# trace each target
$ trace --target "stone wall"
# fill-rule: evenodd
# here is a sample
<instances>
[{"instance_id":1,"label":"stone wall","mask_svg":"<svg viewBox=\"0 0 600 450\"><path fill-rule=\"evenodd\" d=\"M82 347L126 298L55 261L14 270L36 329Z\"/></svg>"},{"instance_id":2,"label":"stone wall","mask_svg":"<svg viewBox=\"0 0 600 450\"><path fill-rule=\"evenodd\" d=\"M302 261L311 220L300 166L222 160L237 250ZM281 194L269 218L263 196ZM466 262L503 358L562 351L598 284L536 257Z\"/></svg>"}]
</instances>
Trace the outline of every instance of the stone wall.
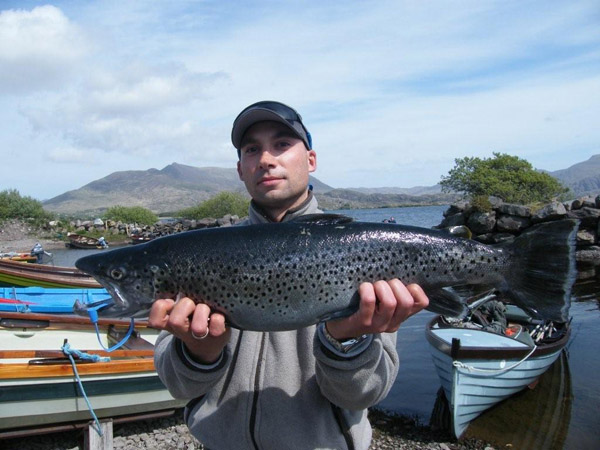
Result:
<instances>
[{"instance_id":1,"label":"stone wall","mask_svg":"<svg viewBox=\"0 0 600 450\"><path fill-rule=\"evenodd\" d=\"M580 224L577 236L576 258L578 263L580 277L585 277L586 273L591 273L588 269L600 266L600 195L596 197L584 197L566 203L553 202L535 210L526 206L505 203L494 197L490 197L491 211L487 212L476 211L468 202L461 202L450 206L444 213L444 219L436 228L444 228L461 225L467 226L473 234L473 238L483 243L494 244L510 241L530 227L542 222L565 219L569 218L578 220Z\"/></svg>"},{"instance_id":2,"label":"stone wall","mask_svg":"<svg viewBox=\"0 0 600 450\"><path fill-rule=\"evenodd\" d=\"M177 219L162 220L153 225L146 225L130 224L109 220L104 221L100 219L93 220L77 220L66 223L58 221L49 222L48 229L54 233L65 235L68 231L75 232L89 232L96 231L105 234L105 238L110 242L110 237L119 235L130 236L140 236L150 238L163 236L185 231L206 228L224 226L230 226L242 221L237 215L227 215L218 219L207 218L199 220Z\"/></svg>"}]
</instances>

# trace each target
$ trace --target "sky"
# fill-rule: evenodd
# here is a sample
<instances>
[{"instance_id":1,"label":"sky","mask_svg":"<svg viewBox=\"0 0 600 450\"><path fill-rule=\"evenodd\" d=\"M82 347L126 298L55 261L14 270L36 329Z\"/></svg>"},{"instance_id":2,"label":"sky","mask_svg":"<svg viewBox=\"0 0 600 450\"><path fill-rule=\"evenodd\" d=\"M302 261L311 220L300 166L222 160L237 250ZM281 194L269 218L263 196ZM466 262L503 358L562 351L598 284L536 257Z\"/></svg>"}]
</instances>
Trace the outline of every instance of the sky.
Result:
<instances>
[{"instance_id":1,"label":"sky","mask_svg":"<svg viewBox=\"0 0 600 450\"><path fill-rule=\"evenodd\" d=\"M598 0L486 1L331 1L203 1L71 0L48 2L0 0L0 190L17 189L21 194L43 201L118 171L160 169L174 162L199 167L235 167L238 158L229 138L234 117L246 106L260 100L279 100L298 109L312 135L318 163L315 177L334 187L406 187L435 185L453 167L457 158L471 157L490 158L496 151L527 159L536 169L555 170L567 168L600 153L600 4Z\"/></svg>"}]
</instances>

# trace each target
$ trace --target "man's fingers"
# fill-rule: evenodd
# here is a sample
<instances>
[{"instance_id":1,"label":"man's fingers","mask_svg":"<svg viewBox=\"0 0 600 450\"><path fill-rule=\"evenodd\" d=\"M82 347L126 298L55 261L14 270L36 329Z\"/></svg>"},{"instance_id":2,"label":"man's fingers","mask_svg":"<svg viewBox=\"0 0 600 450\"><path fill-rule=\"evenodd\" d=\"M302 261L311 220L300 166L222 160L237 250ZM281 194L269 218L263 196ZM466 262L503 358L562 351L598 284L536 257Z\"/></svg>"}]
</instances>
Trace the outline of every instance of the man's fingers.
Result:
<instances>
[{"instance_id":1,"label":"man's fingers","mask_svg":"<svg viewBox=\"0 0 600 450\"><path fill-rule=\"evenodd\" d=\"M360 298L360 304L357 318L361 325L366 327L371 326L372 320L377 308L377 297L373 283L362 283L359 287L358 293Z\"/></svg>"},{"instance_id":2,"label":"man's fingers","mask_svg":"<svg viewBox=\"0 0 600 450\"><path fill-rule=\"evenodd\" d=\"M374 315L373 316L373 325L383 331L386 329L388 324L394 315L394 314L397 309L397 301L394 290L392 288L390 282L380 280L373 284L377 300L377 307Z\"/></svg>"},{"instance_id":3,"label":"man's fingers","mask_svg":"<svg viewBox=\"0 0 600 450\"><path fill-rule=\"evenodd\" d=\"M406 286L406 288L412 296L413 300L413 304L411 316L422 310L428 307L429 303L429 300L426 294L420 286L416 284L410 284Z\"/></svg>"},{"instance_id":4,"label":"man's fingers","mask_svg":"<svg viewBox=\"0 0 600 450\"><path fill-rule=\"evenodd\" d=\"M157 329L166 329L167 324L169 319L169 313L173 308L175 301L171 299L160 299L155 301L150 311L148 322L150 327Z\"/></svg>"},{"instance_id":5,"label":"man's fingers","mask_svg":"<svg viewBox=\"0 0 600 450\"><path fill-rule=\"evenodd\" d=\"M210 308L205 304L196 304L191 320L190 327L190 332L197 336L205 336L209 333L210 321Z\"/></svg>"}]
</instances>

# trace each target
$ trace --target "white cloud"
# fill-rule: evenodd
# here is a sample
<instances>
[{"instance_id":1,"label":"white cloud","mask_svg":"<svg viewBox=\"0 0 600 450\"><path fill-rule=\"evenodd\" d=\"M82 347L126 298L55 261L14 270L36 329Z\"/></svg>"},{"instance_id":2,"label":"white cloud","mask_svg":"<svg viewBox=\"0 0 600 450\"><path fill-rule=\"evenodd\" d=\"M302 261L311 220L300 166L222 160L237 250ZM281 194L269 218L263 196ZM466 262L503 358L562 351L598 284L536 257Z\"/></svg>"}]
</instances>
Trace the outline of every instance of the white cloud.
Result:
<instances>
[{"instance_id":1,"label":"white cloud","mask_svg":"<svg viewBox=\"0 0 600 450\"><path fill-rule=\"evenodd\" d=\"M74 179L91 181L116 170L159 168L173 161L200 166L219 165L234 167L236 155L229 141L230 125L237 112L250 103L261 99L277 99L295 106L303 115L320 154L317 176L333 186L380 185L406 186L435 183L452 166L454 158L466 156L490 156L492 151L510 152L530 160L536 167L556 170L585 159L598 150L600 135L594 119L600 115L598 0L571 3L539 1L466 2L450 6L445 2L380 1L317 2L306 0L284 3L267 0L234 3L213 1L193 2L134 1L74 2L56 1L53 6L0 12L0 93L11 93L10 100L0 97L0 148L18 148L40 162L40 169L61 173L61 167L80 169ZM20 164L13 158L4 158L5 166L18 173ZM544 166L549 159L555 167Z\"/></svg>"},{"instance_id":2,"label":"white cloud","mask_svg":"<svg viewBox=\"0 0 600 450\"><path fill-rule=\"evenodd\" d=\"M59 148L55 148L47 152L45 156L48 161L53 162L63 163L78 164L93 164L93 160L94 159L90 158L89 152L84 151L84 150L72 147L63 147Z\"/></svg>"},{"instance_id":3,"label":"white cloud","mask_svg":"<svg viewBox=\"0 0 600 450\"><path fill-rule=\"evenodd\" d=\"M76 69L76 65L85 53L86 45L83 35L77 26L70 22L60 9L50 5L37 7L30 11L22 10L8 10L0 12L0 77L0 92L15 93L58 87Z\"/></svg>"}]
</instances>

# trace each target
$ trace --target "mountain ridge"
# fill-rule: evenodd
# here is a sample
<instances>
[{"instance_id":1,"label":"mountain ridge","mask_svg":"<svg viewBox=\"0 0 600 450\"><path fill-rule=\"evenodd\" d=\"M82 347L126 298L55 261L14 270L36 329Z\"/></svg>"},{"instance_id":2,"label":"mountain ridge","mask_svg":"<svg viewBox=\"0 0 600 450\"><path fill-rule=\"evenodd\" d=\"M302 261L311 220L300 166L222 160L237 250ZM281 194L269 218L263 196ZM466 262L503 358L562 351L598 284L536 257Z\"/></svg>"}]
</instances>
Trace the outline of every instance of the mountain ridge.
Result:
<instances>
[{"instance_id":1,"label":"mountain ridge","mask_svg":"<svg viewBox=\"0 0 600 450\"><path fill-rule=\"evenodd\" d=\"M245 187L235 168L205 167L195 167L173 162L161 169L118 171L100 179L91 182L78 189L69 191L43 202L43 206L50 211L63 214L80 214L99 215L111 206L141 206L158 213L172 212L199 204L222 191L233 191L247 195ZM328 209L392 207L414 205L449 204L459 199L459 194L443 193L439 184L432 186L418 186L410 188L391 187L371 188L333 188L311 175L310 182L322 208ZM567 168L548 173L572 189L575 196L594 195L600 194L600 153Z\"/></svg>"}]
</instances>

